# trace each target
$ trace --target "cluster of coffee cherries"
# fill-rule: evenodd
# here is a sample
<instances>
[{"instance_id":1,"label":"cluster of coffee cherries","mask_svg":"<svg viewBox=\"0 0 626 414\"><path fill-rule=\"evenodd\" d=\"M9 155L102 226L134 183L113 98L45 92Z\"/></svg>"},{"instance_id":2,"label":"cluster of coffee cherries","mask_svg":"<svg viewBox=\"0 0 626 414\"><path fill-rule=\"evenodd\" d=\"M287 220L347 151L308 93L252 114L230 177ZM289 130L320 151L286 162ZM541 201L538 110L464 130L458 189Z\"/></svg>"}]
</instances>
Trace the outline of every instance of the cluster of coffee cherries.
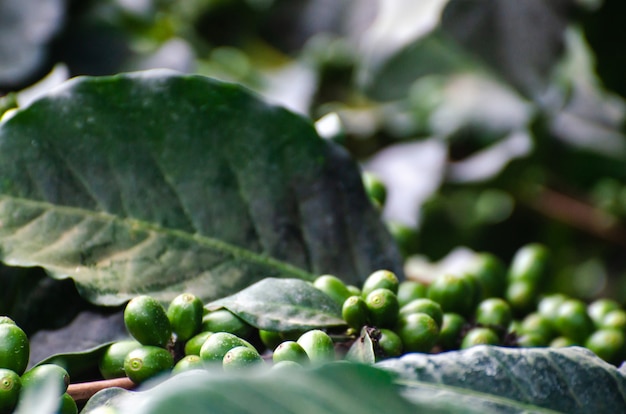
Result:
<instances>
[{"instance_id":1,"label":"cluster of coffee cherries","mask_svg":"<svg viewBox=\"0 0 626 414\"><path fill-rule=\"evenodd\" d=\"M291 336L294 340L281 341L271 355L273 369L289 365L299 365L331 361L335 359L335 348L333 340L326 332L317 329L286 333L260 331L226 309L207 311L199 298L189 293L183 293L172 300L166 310L158 300L146 295L138 296L129 301L124 310L124 322L132 339L118 341L109 346L100 361L99 368L103 378L110 379L126 376L135 383L139 384L159 374L167 372L175 374L191 369L221 366L225 371L236 370L257 365L268 365L267 355L262 356L267 344L279 337Z\"/></svg>"},{"instance_id":2,"label":"cluster of coffee cherries","mask_svg":"<svg viewBox=\"0 0 626 414\"><path fill-rule=\"evenodd\" d=\"M615 300L603 298L589 303L558 293L546 294L542 288L548 284L550 276L548 250L542 245L534 243L523 246L517 251L508 267L492 254L486 253L477 254L471 265L457 273L442 273L427 283L413 280L400 282L392 272L381 270L371 274L360 289L345 284L334 276L326 275L318 277L314 285L342 304L342 316L353 330L358 331L363 325L378 329L378 335L372 337L379 358L392 357L411 352L438 352L463 349L482 344L491 345L531 347L585 346L606 361L618 366L626 357L626 313Z\"/></svg>"},{"instance_id":3,"label":"cluster of coffee cherries","mask_svg":"<svg viewBox=\"0 0 626 414\"><path fill-rule=\"evenodd\" d=\"M30 354L30 344L26 333L10 318L6 316L0 316L0 414L7 414L12 413L18 404L21 395L30 392L35 394L51 383L55 385L59 398L57 412L61 414L76 414L78 410L74 399L66 392L70 381L68 373L63 367L55 364L40 364L27 370Z\"/></svg>"},{"instance_id":4,"label":"cluster of coffee cherries","mask_svg":"<svg viewBox=\"0 0 626 414\"><path fill-rule=\"evenodd\" d=\"M549 275L547 250L540 244L529 244L519 249L508 268L494 255L486 253L477 255L472 265L459 274L441 274L428 283L410 280L400 282L392 271L378 270L369 275L361 287L348 285L334 275L321 275L312 284L340 305L347 328L340 331L318 329L284 332L258 330L226 309L208 311L197 297L189 293L180 294L166 308L150 296L137 296L127 304L124 314L125 324L133 339L120 341L110 346L101 360L100 369L103 378L127 377L137 384L162 372L176 373L190 369L219 365L227 371L257 365L270 365L274 367L315 364L340 359L351 342L364 332L370 336L377 360L413 352L440 352L468 348L480 344L510 346L585 346L607 361L616 364L624 359L626 312L614 301L601 299L589 304L558 294L543 294L542 287Z\"/></svg>"}]
</instances>

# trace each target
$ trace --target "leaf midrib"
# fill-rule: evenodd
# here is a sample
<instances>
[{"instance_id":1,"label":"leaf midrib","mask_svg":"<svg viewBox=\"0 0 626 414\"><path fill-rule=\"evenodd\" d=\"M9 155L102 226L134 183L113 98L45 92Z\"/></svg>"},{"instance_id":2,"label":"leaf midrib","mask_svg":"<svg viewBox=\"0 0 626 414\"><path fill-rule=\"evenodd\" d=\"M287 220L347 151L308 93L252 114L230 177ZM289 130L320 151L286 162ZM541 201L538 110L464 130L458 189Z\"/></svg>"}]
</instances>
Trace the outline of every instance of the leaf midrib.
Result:
<instances>
[{"instance_id":1,"label":"leaf midrib","mask_svg":"<svg viewBox=\"0 0 626 414\"><path fill-rule=\"evenodd\" d=\"M51 211L66 215L80 216L97 220L122 223L127 228L148 231L194 242L221 252L226 253L233 257L279 269L282 273L291 274L305 280L314 280L314 275L302 269L283 261L274 258L265 254L259 254L212 237L196 233L192 234L184 231L165 227L149 222L128 217L121 217L102 211L95 211L73 206L59 205L47 202L6 195L0 195L0 201L7 200L21 205L39 208L46 211Z\"/></svg>"}]
</instances>

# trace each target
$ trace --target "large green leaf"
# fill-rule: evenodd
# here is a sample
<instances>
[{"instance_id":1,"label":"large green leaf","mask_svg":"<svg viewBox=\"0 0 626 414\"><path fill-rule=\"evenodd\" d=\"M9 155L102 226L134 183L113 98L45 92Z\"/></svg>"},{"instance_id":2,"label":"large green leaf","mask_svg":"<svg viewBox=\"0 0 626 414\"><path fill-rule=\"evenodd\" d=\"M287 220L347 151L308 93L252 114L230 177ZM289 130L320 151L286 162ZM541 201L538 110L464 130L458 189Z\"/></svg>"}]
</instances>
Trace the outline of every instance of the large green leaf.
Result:
<instances>
[{"instance_id":1,"label":"large green leaf","mask_svg":"<svg viewBox=\"0 0 626 414\"><path fill-rule=\"evenodd\" d=\"M251 325L261 329L275 331L287 331L345 325L345 321L341 317L341 306L327 295L308 282L297 279L286 279L266 278L233 295L213 302L207 305L207 309L214 310L224 307Z\"/></svg>"},{"instance_id":2,"label":"large green leaf","mask_svg":"<svg viewBox=\"0 0 626 414\"><path fill-rule=\"evenodd\" d=\"M530 405L547 409L570 414L581 413L614 413L626 411L626 380L621 372L586 349L577 347L560 349L548 348L504 348L485 346L477 346L464 351L444 353L435 355L421 354L408 354L400 358L383 361L377 365L400 374L400 382L406 385L405 395L412 400L421 401L432 399L433 392L442 391L439 398L456 398L471 404L476 401L491 402L498 405L511 406L514 413L516 406ZM426 389L424 383L430 384Z\"/></svg>"},{"instance_id":3,"label":"large green leaf","mask_svg":"<svg viewBox=\"0 0 626 414\"><path fill-rule=\"evenodd\" d=\"M170 378L152 388L138 392L121 391L117 389L94 395L82 412L88 414L104 404L117 408L120 414L131 413L135 414L148 413L153 414L183 412L191 414L214 413L236 414L241 413L270 414L297 413L370 414L391 413L398 414L419 412L438 413L484 413L495 412L469 408L459 411L461 406L452 402L434 402L430 404L417 403L413 405L399 395L398 389L387 372L365 365L346 363L326 364L318 369L248 370L239 373L197 370L186 372Z\"/></svg>"},{"instance_id":4,"label":"large green leaf","mask_svg":"<svg viewBox=\"0 0 626 414\"><path fill-rule=\"evenodd\" d=\"M311 123L283 109L265 104L242 87L197 76L184 76L168 71L152 71L98 78L80 77L71 81L0 122L0 250L5 263L23 266L41 265L58 277L72 276L85 296L96 303L117 304L138 293L148 293L166 301L183 291L191 291L206 300L223 297L268 276L310 279L314 274L330 272L356 284L376 268L389 268L401 274L398 251L363 191L358 169L344 150L318 138Z\"/></svg>"},{"instance_id":5,"label":"large green leaf","mask_svg":"<svg viewBox=\"0 0 626 414\"><path fill-rule=\"evenodd\" d=\"M394 413L465 414L539 413L552 414L557 412L493 395L472 392L450 386L413 382L408 393L407 388L394 382L394 377L384 370L367 365L343 362L330 364L314 369L249 370L236 373L231 372L195 370L164 379L158 385L150 384L138 392L115 389L106 390L94 395L84 408L83 414L89 414L105 404L116 408L120 414L184 412L189 414L216 413L253 413L257 414L292 413L360 413L367 414Z\"/></svg>"}]
</instances>

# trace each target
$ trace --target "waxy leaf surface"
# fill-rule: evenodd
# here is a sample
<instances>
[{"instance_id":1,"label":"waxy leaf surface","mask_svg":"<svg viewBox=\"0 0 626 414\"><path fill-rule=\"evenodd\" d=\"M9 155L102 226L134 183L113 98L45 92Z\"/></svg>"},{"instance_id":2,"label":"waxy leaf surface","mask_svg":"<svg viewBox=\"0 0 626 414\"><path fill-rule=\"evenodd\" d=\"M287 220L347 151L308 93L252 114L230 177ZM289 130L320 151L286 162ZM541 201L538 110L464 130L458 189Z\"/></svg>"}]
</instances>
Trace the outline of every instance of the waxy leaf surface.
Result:
<instances>
[{"instance_id":1,"label":"waxy leaf surface","mask_svg":"<svg viewBox=\"0 0 626 414\"><path fill-rule=\"evenodd\" d=\"M389 268L401 274L399 253L364 192L357 166L342 149L319 138L310 122L284 109L266 104L241 86L218 82L202 76L186 76L167 71L151 71L107 77L71 79L43 98L7 117L0 124L0 256L8 265L41 266L57 277L72 277L85 298L100 304L118 304L139 293L150 294L165 302L183 291L191 291L205 300L221 298L266 277L292 277L311 280L314 274L331 273L356 284L376 268Z\"/></svg>"}]
</instances>

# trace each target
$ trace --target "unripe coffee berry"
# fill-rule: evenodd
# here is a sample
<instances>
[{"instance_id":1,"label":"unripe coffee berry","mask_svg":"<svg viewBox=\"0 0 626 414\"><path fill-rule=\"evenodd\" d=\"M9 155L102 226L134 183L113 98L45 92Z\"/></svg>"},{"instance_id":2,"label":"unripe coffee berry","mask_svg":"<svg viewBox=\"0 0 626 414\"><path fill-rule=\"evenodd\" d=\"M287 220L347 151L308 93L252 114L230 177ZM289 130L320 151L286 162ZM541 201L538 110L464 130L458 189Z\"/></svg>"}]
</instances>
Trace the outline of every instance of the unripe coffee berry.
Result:
<instances>
[{"instance_id":1,"label":"unripe coffee berry","mask_svg":"<svg viewBox=\"0 0 626 414\"><path fill-rule=\"evenodd\" d=\"M172 356L168 351L163 348L154 346L143 346L129 352L125 360L124 367L126 374L134 383L138 384L161 373L171 370L175 364Z\"/></svg>"},{"instance_id":2,"label":"unripe coffee berry","mask_svg":"<svg viewBox=\"0 0 626 414\"><path fill-rule=\"evenodd\" d=\"M390 328L394 326L397 320L399 311L399 306L396 295L392 291L385 288L380 288L374 290L367 295L365 302L369 312L371 323L378 328Z\"/></svg>"},{"instance_id":3,"label":"unripe coffee berry","mask_svg":"<svg viewBox=\"0 0 626 414\"><path fill-rule=\"evenodd\" d=\"M164 307L155 299L146 295L142 295L134 298L127 304L124 313L124 322L129 333L138 341L144 345L150 345L154 346L165 347L170 339L172 331L171 326Z\"/></svg>"},{"instance_id":4,"label":"unripe coffee berry","mask_svg":"<svg viewBox=\"0 0 626 414\"><path fill-rule=\"evenodd\" d=\"M189 293L183 293L172 300L167 309L167 316L173 331L179 340L186 341L199 332L202 325L202 321L204 308L201 300L194 295Z\"/></svg>"}]
</instances>

